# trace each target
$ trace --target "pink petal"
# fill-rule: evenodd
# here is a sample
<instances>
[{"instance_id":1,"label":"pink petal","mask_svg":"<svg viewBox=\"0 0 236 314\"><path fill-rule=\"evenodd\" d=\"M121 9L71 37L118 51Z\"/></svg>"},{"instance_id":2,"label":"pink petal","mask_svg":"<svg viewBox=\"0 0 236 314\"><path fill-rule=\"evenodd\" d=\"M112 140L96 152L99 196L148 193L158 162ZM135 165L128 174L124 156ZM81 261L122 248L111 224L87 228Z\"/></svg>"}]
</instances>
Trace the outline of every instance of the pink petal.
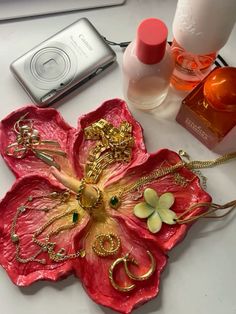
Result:
<instances>
[{"instance_id":1,"label":"pink petal","mask_svg":"<svg viewBox=\"0 0 236 314\"><path fill-rule=\"evenodd\" d=\"M117 210L117 215L125 216L138 226L147 230L146 220L142 220L136 217L133 213L134 206L143 201L143 190L148 187L154 189L160 195L166 192L170 192L174 194L175 200L174 204L171 208L177 215L184 212L187 209L194 204L205 202L211 202L211 197L201 188L198 177L192 172L185 168L183 168L177 172L189 181L186 187L177 184L172 173L152 182L141 188L141 192L132 192L122 197L120 206ZM152 172L162 167L174 165L180 161L180 157L175 153L166 149L163 149L152 155L141 165L132 167L125 172L122 179L107 187L106 193L108 193L108 200L121 188L137 181L140 177L147 176ZM155 236L156 245L165 252L171 249L184 238L188 229L190 228L191 224L187 224L179 225L180 224L171 225L163 224L161 229ZM187 215L185 218L195 216L205 211L206 207L199 207ZM137 197L134 201L133 197Z\"/></svg>"},{"instance_id":2,"label":"pink petal","mask_svg":"<svg viewBox=\"0 0 236 314\"><path fill-rule=\"evenodd\" d=\"M132 131L135 142L132 151L132 158L130 162L123 162L125 163L118 162L111 165L106 168L103 172L100 179L100 185L102 180L104 182L109 182L114 180L114 176L118 176L122 174L132 164L136 165L142 163L147 157L145 145L144 145L142 129L138 122L134 119L129 111L127 106L125 102L119 99L113 99L103 103L98 109L83 116L79 119L78 124L78 133L75 135L72 152L72 157L74 168L77 172L77 176L80 178L84 176L85 172L85 167L90 149L96 144L97 141L85 140L83 131L86 127L99 120L104 119L111 123L116 127L120 126L121 122L126 121L132 125Z\"/></svg>"},{"instance_id":3,"label":"pink petal","mask_svg":"<svg viewBox=\"0 0 236 314\"><path fill-rule=\"evenodd\" d=\"M52 261L49 257L47 252L41 252L38 258L46 260L46 266L36 262L30 262L23 264L16 260L16 246L10 238L12 222L18 207L24 203L29 196L38 196L48 194L52 192L60 192L64 191L59 186L45 178L37 175L33 175L18 179L11 189L0 203L0 264L4 267L12 281L19 286L26 286L38 280L47 279L55 281L69 275L72 271L73 259L68 260L61 262ZM39 251L39 246L32 242L32 236L34 232L53 217L62 211L68 204L56 207L47 212L33 209L28 209L18 217L16 227L16 232L20 240L21 256L25 258L29 257ZM75 249L74 242L74 238L81 233L88 222L88 216L84 215L79 221L78 225L72 229L64 231L51 239L57 243L55 250L58 251L61 247L65 248L68 253L74 253ZM55 200L44 200L40 199L34 203L37 208L41 208L47 206L53 206ZM77 202L73 194L70 199L70 206L76 206ZM67 217L57 224L65 223L65 219L70 217ZM43 241L46 233L40 236ZM29 207L32 204L28 202Z\"/></svg>"},{"instance_id":4,"label":"pink petal","mask_svg":"<svg viewBox=\"0 0 236 314\"><path fill-rule=\"evenodd\" d=\"M9 114L6 118L1 121L0 126L0 151L2 155L9 167L17 177L19 177L28 174L38 174L46 176L49 176L49 166L39 159L32 153L28 153L24 158L20 159L6 155L6 147L16 141L16 134L13 129L15 122L27 113L27 118L33 119L33 127L38 130L42 140L54 140L61 144L59 148L48 145L47 148L63 150L68 156L70 147L69 141L71 134L76 131L66 123L58 112L54 109L48 109L38 108L34 106L27 106ZM72 170L68 158L54 155L55 160L61 167L65 171L72 174Z\"/></svg>"}]
</instances>

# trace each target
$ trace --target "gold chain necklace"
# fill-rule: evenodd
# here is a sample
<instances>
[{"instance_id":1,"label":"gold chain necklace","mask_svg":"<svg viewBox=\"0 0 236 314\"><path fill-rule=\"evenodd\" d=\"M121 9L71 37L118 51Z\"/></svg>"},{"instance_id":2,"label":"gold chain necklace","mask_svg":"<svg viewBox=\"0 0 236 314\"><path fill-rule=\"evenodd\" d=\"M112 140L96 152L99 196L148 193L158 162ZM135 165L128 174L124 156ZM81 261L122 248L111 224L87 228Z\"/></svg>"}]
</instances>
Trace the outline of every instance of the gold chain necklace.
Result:
<instances>
[{"instance_id":1,"label":"gold chain necklace","mask_svg":"<svg viewBox=\"0 0 236 314\"><path fill-rule=\"evenodd\" d=\"M39 260L38 256L43 252L47 252L50 259L56 262L60 262L69 259L85 256L85 251L82 249L74 253L66 254L66 250L63 248L59 249L56 253L55 249L56 243L50 241L50 237L57 235L61 232L65 230L69 230L74 228L77 224L79 217L78 212L74 209L72 210L68 209L64 212L53 217L35 232L32 237L32 241L39 246L39 250L33 255L26 258L21 256L21 251L20 238L17 232L17 222L19 217L28 210L34 210L47 212L52 210L59 206L65 204L69 199L71 195L69 191L66 190L62 192L57 192L55 191L48 194L37 196L29 196L25 203L18 208L12 222L10 234L11 234L11 239L14 244L16 248L16 260L21 263L25 264L29 262L37 262L42 264L46 264L46 260L44 258ZM57 221L68 216L72 216L72 223L65 225L59 227L54 230L50 231L45 237L44 241L40 241L38 237L51 226ZM41 200L39 199L52 200L55 202L52 206L49 206L38 208L32 205L34 201Z\"/></svg>"},{"instance_id":2,"label":"gold chain necklace","mask_svg":"<svg viewBox=\"0 0 236 314\"><path fill-rule=\"evenodd\" d=\"M50 237L57 235L61 232L63 231L72 229L77 225L79 216L77 210L68 208L65 212L57 215L52 218L42 226L34 233L32 238L33 242L37 244L40 248L41 247L44 252L48 252L49 258L54 261L56 262L60 262L64 261L68 259L73 259L79 257L83 257L85 256L85 252L83 249L79 250L75 253L67 254L65 249L63 248L59 249L56 253L55 248L56 244L55 243L50 241ZM72 222L69 224L61 226L49 232L45 238L44 242L37 239L40 235L57 221L68 216L72 216Z\"/></svg>"},{"instance_id":3,"label":"gold chain necklace","mask_svg":"<svg viewBox=\"0 0 236 314\"><path fill-rule=\"evenodd\" d=\"M121 203L121 199L126 195L133 192L138 191L146 185L156 180L169 174L173 174L178 170L184 167L190 170L198 169L209 168L225 163L225 162L236 158L236 151L219 157L214 160L198 161L200 160L186 162L183 160L172 166L162 167L160 169L153 171L150 175L144 176L139 179L135 182L127 185L120 189L117 194L112 196L109 202L111 207L115 209L119 207ZM138 198L142 197L140 195Z\"/></svg>"},{"instance_id":4,"label":"gold chain necklace","mask_svg":"<svg viewBox=\"0 0 236 314\"><path fill-rule=\"evenodd\" d=\"M125 194L130 193L143 186L155 180L168 174L174 173L175 171L184 167L185 167L191 170L197 169L210 168L215 166L220 165L232 159L236 158L236 152L232 153L230 153L219 157L214 160L200 161L199 160L193 161L188 162L182 161L172 166L162 168L157 170L153 172L149 175L141 178L136 182L125 187L121 190L121 195Z\"/></svg>"},{"instance_id":5,"label":"gold chain necklace","mask_svg":"<svg viewBox=\"0 0 236 314\"><path fill-rule=\"evenodd\" d=\"M126 186L120 189L118 193L118 196L121 197L124 195L128 194L140 189L142 187L149 183L154 181L162 177L175 172L177 170L183 167L184 165L184 163L182 161L172 166L164 167L152 172L150 175L144 176L137 180L136 182Z\"/></svg>"}]
</instances>

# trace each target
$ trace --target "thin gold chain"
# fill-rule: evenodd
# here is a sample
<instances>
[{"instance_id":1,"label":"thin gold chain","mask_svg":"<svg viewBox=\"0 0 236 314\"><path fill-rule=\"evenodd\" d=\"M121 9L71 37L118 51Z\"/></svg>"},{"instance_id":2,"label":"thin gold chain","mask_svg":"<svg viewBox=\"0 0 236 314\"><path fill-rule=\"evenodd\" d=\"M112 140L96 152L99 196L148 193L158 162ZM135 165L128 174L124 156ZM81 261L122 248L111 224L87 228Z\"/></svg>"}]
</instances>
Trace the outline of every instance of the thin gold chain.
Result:
<instances>
[{"instance_id":1,"label":"thin gold chain","mask_svg":"<svg viewBox=\"0 0 236 314\"><path fill-rule=\"evenodd\" d=\"M76 222L73 221L69 224L61 226L49 232L45 237L44 242L39 240L37 237L43 233L46 229L62 218L70 215L72 216L75 212L78 218L78 214L75 209L64 212L53 217L37 230L35 232L32 237L32 241L39 246L39 250L33 255L26 258L21 256L21 251L20 238L16 231L17 223L19 216L23 214L27 210L37 210L46 212L64 204L67 202L70 196L70 192L66 190L62 192L53 192L45 195L35 196L29 196L25 203L18 208L12 222L11 229L11 241L15 244L16 248L16 260L21 263L25 264L29 262L38 262L45 265L46 261L43 257L42 259L37 258L42 252L47 252L50 259L56 262L60 262L69 259L85 256L85 251L82 249L74 253L70 254L66 254L64 247L60 249L57 252L54 250L56 243L50 242L50 238L55 235L58 235L60 232L74 228L76 226ZM33 206L29 206L29 204L38 199L54 199L56 203L49 207L41 208L37 208Z\"/></svg>"},{"instance_id":2,"label":"thin gold chain","mask_svg":"<svg viewBox=\"0 0 236 314\"><path fill-rule=\"evenodd\" d=\"M227 154L226 154L215 159L216 160L199 161L200 160L195 161L191 161L186 163L185 166L189 169L195 169L210 168L215 166L220 165L232 159L236 158L236 152L231 153Z\"/></svg>"},{"instance_id":3,"label":"thin gold chain","mask_svg":"<svg viewBox=\"0 0 236 314\"><path fill-rule=\"evenodd\" d=\"M132 184L126 186L119 191L119 196L121 196L125 194L130 193L135 191L141 187L151 182L168 174L172 173L181 168L184 166L184 162L180 162L172 166L166 167L161 168L151 173L150 175L141 177L141 178L134 183L130 183Z\"/></svg>"},{"instance_id":4,"label":"thin gold chain","mask_svg":"<svg viewBox=\"0 0 236 314\"><path fill-rule=\"evenodd\" d=\"M220 165L228 161L236 158L236 152L226 154L217 158L214 160L198 161L200 160L187 162L183 161L179 162L173 166L163 167L157 170L152 172L150 175L142 177L135 182L128 185L119 190L118 196L120 197L124 195L135 191L149 183L155 180L165 176L174 172L184 167L188 168L188 169L192 170L196 169L211 168L215 166Z\"/></svg>"},{"instance_id":5,"label":"thin gold chain","mask_svg":"<svg viewBox=\"0 0 236 314\"><path fill-rule=\"evenodd\" d=\"M32 238L33 242L37 244L38 246L42 248L42 250L48 252L49 258L54 261L56 262L60 262L69 259L73 259L79 257L84 257L85 252L83 251L85 250L78 250L77 252L70 254L66 254L64 248L62 248L56 252L54 249L55 247L55 243L51 242L50 243L50 238L55 235L57 235L61 232L67 230L73 229L76 226L77 222L73 222L69 224L61 226L60 226L56 229L49 232L46 236L44 242L39 240L37 237L39 236L57 221L61 219L62 218L73 215L76 211L73 209L71 210L69 209L65 212L57 215L52 218L48 221L42 226L34 233Z\"/></svg>"}]
</instances>

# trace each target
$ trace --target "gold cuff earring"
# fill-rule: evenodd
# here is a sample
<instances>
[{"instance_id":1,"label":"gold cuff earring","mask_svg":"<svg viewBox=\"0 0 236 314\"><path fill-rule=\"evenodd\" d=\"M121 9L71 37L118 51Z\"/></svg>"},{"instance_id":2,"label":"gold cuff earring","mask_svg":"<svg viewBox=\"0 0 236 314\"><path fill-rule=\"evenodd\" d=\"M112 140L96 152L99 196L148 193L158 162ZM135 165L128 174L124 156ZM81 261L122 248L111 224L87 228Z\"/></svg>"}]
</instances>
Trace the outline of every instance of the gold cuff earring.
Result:
<instances>
[{"instance_id":1,"label":"gold cuff earring","mask_svg":"<svg viewBox=\"0 0 236 314\"><path fill-rule=\"evenodd\" d=\"M151 263L151 265L148 271L144 274L140 276L135 275L132 273L130 271L128 267L128 262L124 263L125 270L127 275L132 279L137 281L141 281L149 279L155 270L156 266L156 264L155 260L153 256L150 252L151 251L147 251L147 253L149 256ZM134 264L138 266L138 262L134 261L137 262Z\"/></svg>"},{"instance_id":2,"label":"gold cuff earring","mask_svg":"<svg viewBox=\"0 0 236 314\"><path fill-rule=\"evenodd\" d=\"M125 287L118 285L114 279L113 273L117 265L121 263L124 263L125 272L129 278L135 281L141 281L149 279L153 274L155 272L156 266L156 262L153 256L150 251L146 251L150 259L151 263L151 265L148 271L144 274L140 276L135 275L129 271L128 267L128 263L138 266L138 262L133 258L128 257L131 254L127 253L124 257L119 258L112 263L109 270L109 278L112 285L115 289L121 292L127 292L132 290L136 287L135 283Z\"/></svg>"}]
</instances>

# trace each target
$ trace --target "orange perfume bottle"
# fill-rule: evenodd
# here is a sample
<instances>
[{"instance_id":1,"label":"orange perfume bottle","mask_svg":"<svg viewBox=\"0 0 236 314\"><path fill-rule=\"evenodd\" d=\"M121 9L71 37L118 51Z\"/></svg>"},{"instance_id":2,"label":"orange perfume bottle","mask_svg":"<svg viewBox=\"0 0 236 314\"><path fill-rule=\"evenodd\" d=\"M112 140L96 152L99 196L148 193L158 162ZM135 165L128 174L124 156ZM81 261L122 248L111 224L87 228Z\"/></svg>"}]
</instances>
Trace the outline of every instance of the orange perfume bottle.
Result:
<instances>
[{"instance_id":1,"label":"orange perfume bottle","mask_svg":"<svg viewBox=\"0 0 236 314\"><path fill-rule=\"evenodd\" d=\"M223 68L216 68L182 101L182 105L178 114L176 120L187 129L204 144L209 148L213 150L217 150L220 148L220 144L227 140L226 150L236 149L236 67L225 67Z\"/></svg>"}]
</instances>

